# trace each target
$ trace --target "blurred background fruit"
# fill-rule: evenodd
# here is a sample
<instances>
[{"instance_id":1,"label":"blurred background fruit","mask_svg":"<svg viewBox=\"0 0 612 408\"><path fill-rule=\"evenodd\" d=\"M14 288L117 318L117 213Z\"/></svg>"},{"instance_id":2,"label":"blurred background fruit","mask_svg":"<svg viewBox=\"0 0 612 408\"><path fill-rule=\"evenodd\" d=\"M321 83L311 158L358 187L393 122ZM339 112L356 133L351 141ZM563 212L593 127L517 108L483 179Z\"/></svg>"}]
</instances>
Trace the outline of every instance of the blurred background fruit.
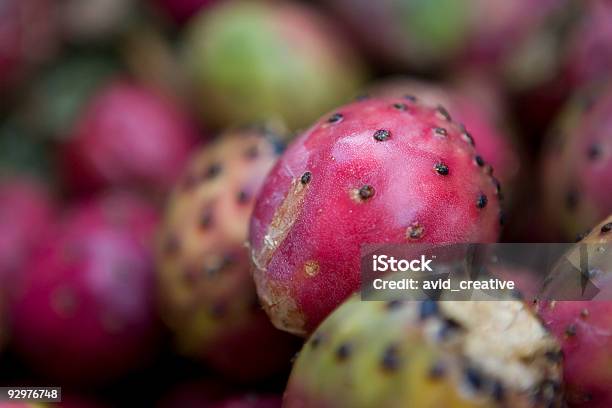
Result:
<instances>
[{"instance_id":1,"label":"blurred background fruit","mask_svg":"<svg viewBox=\"0 0 612 408\"><path fill-rule=\"evenodd\" d=\"M79 191L88 191L111 186L132 188L165 193L176 179L192 147L198 139L197 131L190 119L170 100L145 87L132 83L125 79L116 79L108 83L99 90L87 104L82 113L72 128L68 143L64 148L63 160L65 176L71 189Z\"/></svg>"},{"instance_id":2,"label":"blurred background fruit","mask_svg":"<svg viewBox=\"0 0 612 408\"><path fill-rule=\"evenodd\" d=\"M281 120L293 130L307 125L322 113L343 102L355 92L363 76L362 66L350 46L341 36L332 22L308 5L289 2L269 2L229 1L203 13L191 22L187 32L184 47L184 61L192 81L195 101L207 123L217 127L247 123L256 120Z\"/></svg>"},{"instance_id":3,"label":"blurred background fruit","mask_svg":"<svg viewBox=\"0 0 612 408\"><path fill-rule=\"evenodd\" d=\"M14 346L35 370L58 382L91 383L108 381L132 369L155 348L158 328L154 304L154 271L151 257L152 235L157 223L157 211L144 201L129 194L113 193L73 207L49 237L40 243L40 248L33 254L13 290L15 299L11 301Z\"/></svg>"},{"instance_id":4,"label":"blurred background fruit","mask_svg":"<svg viewBox=\"0 0 612 408\"><path fill-rule=\"evenodd\" d=\"M184 24L192 17L198 13L201 9L209 7L220 1L218 0L149 0L153 3L173 21L178 24Z\"/></svg>"},{"instance_id":5,"label":"blurred background fruit","mask_svg":"<svg viewBox=\"0 0 612 408\"><path fill-rule=\"evenodd\" d=\"M612 84L599 84L574 96L551 130L547 140L547 146L542 161L541 182L545 212L551 225L558 228L560 237L565 240L571 240L588 229L612 211L612 196L609 192L612 180L612 139L609 135L612 130L610 118L612 114Z\"/></svg>"},{"instance_id":6,"label":"blurred background fruit","mask_svg":"<svg viewBox=\"0 0 612 408\"><path fill-rule=\"evenodd\" d=\"M228 130L213 143L205 146L191 160L169 202L158 249L159 281L161 300L161 314L174 333L178 346L182 352L199 357L224 374L244 381L268 376L287 368L287 361L295 351L293 338L274 329L258 304L250 269L248 252L244 247L251 210L265 176L276 161L277 149L272 130L256 126Z\"/></svg>"}]
</instances>

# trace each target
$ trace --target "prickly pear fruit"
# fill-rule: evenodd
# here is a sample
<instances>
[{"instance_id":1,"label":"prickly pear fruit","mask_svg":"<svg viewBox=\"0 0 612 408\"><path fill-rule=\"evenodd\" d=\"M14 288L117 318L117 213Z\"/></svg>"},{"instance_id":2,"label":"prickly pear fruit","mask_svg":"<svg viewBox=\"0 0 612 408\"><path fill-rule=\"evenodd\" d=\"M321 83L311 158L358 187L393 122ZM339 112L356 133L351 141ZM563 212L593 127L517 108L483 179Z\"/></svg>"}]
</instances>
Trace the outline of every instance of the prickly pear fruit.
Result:
<instances>
[{"instance_id":1,"label":"prickly pear fruit","mask_svg":"<svg viewBox=\"0 0 612 408\"><path fill-rule=\"evenodd\" d=\"M55 380L78 383L100 382L115 379L145 359L156 343L157 322L155 318L153 292L154 277L151 238L157 223L157 212L146 202L130 194L115 193L77 206L71 209L52 237L46 240L32 257L25 270L20 289L12 302L13 332L16 351L37 371Z\"/></svg>"},{"instance_id":2,"label":"prickly pear fruit","mask_svg":"<svg viewBox=\"0 0 612 408\"><path fill-rule=\"evenodd\" d=\"M196 139L194 127L178 107L152 90L125 80L113 80L101 88L86 107L82 117L76 123L65 151L65 177L74 189L87 192L106 187L135 187L149 191L162 192L166 191L176 179Z\"/></svg>"},{"instance_id":3,"label":"prickly pear fruit","mask_svg":"<svg viewBox=\"0 0 612 408\"><path fill-rule=\"evenodd\" d=\"M354 296L327 318L305 344L294 366L284 398L284 406L289 407L417 407L543 407L560 406L561 356L559 345L524 304L518 301L456 301L436 302L396 301L385 302L363 301Z\"/></svg>"},{"instance_id":4,"label":"prickly pear fruit","mask_svg":"<svg viewBox=\"0 0 612 408\"><path fill-rule=\"evenodd\" d=\"M446 86L424 81L406 78L396 78L376 83L368 89L367 94L378 97L390 97L401 98L409 94L428 104L434 106L442 105L446 107L453 118L471 131L476 149L481 157L493 166L495 173L506 189L515 179L519 171L520 164L518 155L508 130L503 128L499 117L501 108L489 106L492 101L494 105L501 105L493 90L483 89L483 93L487 93L486 101L473 94L462 92L459 87ZM490 88L487 84L483 81L477 84L469 83L470 87Z\"/></svg>"},{"instance_id":5,"label":"prickly pear fruit","mask_svg":"<svg viewBox=\"0 0 612 408\"><path fill-rule=\"evenodd\" d=\"M305 4L286 2L272 2L228 1L206 11L192 21L186 39L185 60L186 68L194 83L196 101L199 105L207 123L219 127L261 120L280 119L293 129L305 126L332 107L343 102L354 93L360 84L362 75L360 65L347 42L343 40L331 22Z\"/></svg>"},{"instance_id":6,"label":"prickly pear fruit","mask_svg":"<svg viewBox=\"0 0 612 408\"><path fill-rule=\"evenodd\" d=\"M267 136L265 129L252 127L228 131L214 144L207 146L193 158L169 203L158 248L158 276L164 319L174 332L179 348L185 353L200 357L226 375L245 380L270 374L288 365L293 349L293 339L273 327L258 304L250 271L249 255L244 245L247 235L248 222L256 196L266 175L277 159L277 149Z\"/></svg>"},{"instance_id":7,"label":"prickly pear fruit","mask_svg":"<svg viewBox=\"0 0 612 408\"><path fill-rule=\"evenodd\" d=\"M612 240L612 215L598 225L571 251L578 252L580 244L592 244L588 247L592 267L595 274L591 279L599 288L599 300L589 301L554 301L538 302L537 309L544 323L555 335L562 345L565 358L564 378L567 390L567 398L570 406L602 408L612 406L612 345L612 302L603 299L609 299L612 292L612 257L610 251ZM562 275L564 271L555 269L552 273ZM596 244L607 244L596 251ZM566 264L559 264L558 268L567 268ZM571 260L571 252L567 258Z\"/></svg>"},{"instance_id":8,"label":"prickly pear fruit","mask_svg":"<svg viewBox=\"0 0 612 408\"><path fill-rule=\"evenodd\" d=\"M499 182L490 174L492 170L475 151L470 133L452 121L447 109L424 106L409 96L405 98L368 99L343 106L321 119L292 143L268 176L257 201L251 221L250 238L255 281L261 302L277 327L301 335L311 332L330 312L359 287L360 245L364 243L408 243L495 242L500 232Z\"/></svg>"},{"instance_id":9,"label":"prickly pear fruit","mask_svg":"<svg viewBox=\"0 0 612 408\"><path fill-rule=\"evenodd\" d=\"M428 68L438 68L456 58L464 48L469 38L470 12L464 1L452 0L432 0L428 1L410 0L381 0L374 2L367 0L326 0L325 2L337 16L339 20L345 22L355 35L375 57L380 58L392 65L412 68L420 70Z\"/></svg>"},{"instance_id":10,"label":"prickly pear fruit","mask_svg":"<svg viewBox=\"0 0 612 408\"><path fill-rule=\"evenodd\" d=\"M589 228L612 211L612 195L608 193L612 187L612 139L608 136L612 130L612 122L608 119L612 114L612 84L582 92L573 98L548 136L548 141L543 160L542 183L545 210L551 224L559 228L563 239L573 240L576 236Z\"/></svg>"}]
</instances>

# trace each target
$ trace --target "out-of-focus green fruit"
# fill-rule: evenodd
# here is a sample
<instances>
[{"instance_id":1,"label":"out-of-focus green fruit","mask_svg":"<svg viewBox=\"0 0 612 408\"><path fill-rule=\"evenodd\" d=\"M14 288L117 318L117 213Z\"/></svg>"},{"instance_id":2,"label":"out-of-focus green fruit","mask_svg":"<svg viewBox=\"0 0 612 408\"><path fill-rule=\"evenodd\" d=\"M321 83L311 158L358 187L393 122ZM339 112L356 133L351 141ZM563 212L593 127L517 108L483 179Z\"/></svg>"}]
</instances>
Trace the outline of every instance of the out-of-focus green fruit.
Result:
<instances>
[{"instance_id":1,"label":"out-of-focus green fruit","mask_svg":"<svg viewBox=\"0 0 612 408\"><path fill-rule=\"evenodd\" d=\"M185 63L192 82L197 103L208 124L223 126L273 118L283 120L292 129L307 125L323 113L346 100L360 86L363 69L354 54L328 21L306 6L289 3L231 1L209 10L194 19L188 31L184 53Z\"/></svg>"}]
</instances>

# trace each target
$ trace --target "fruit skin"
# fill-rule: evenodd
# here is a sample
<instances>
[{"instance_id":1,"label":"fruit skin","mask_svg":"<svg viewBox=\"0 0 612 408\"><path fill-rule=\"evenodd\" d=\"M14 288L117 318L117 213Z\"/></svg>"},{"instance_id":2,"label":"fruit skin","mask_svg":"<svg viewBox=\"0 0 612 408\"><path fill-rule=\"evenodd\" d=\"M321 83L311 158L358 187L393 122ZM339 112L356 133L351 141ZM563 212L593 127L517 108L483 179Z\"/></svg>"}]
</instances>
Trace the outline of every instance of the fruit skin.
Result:
<instances>
[{"instance_id":1,"label":"fruit skin","mask_svg":"<svg viewBox=\"0 0 612 408\"><path fill-rule=\"evenodd\" d=\"M243 381L264 377L286 368L295 350L293 338L275 329L259 306L250 271L249 255L244 245L247 235L248 221L258 192L266 175L277 159L277 147L269 138L269 130L257 127L246 127L227 131L215 142L194 155L168 204L158 247L158 285L160 289L161 311L165 321L174 333L179 349L186 354L199 357L225 375Z\"/></svg>"},{"instance_id":2,"label":"fruit skin","mask_svg":"<svg viewBox=\"0 0 612 408\"><path fill-rule=\"evenodd\" d=\"M209 7L220 1L218 0L151 0L155 3L175 22L180 25L184 24L200 11L202 9Z\"/></svg>"},{"instance_id":3,"label":"fruit skin","mask_svg":"<svg viewBox=\"0 0 612 408\"><path fill-rule=\"evenodd\" d=\"M537 310L544 323L558 339L562 346L565 358L564 380L566 385L568 402L571 407L608 407L612 405L612 344L612 302L608 300L612 291L612 277L610 273L612 262L609 254L595 250L598 244L605 244L607 249L612 241L612 216L609 217L593 228L591 233L582 240L580 244L591 244L587 247L590 254L590 261L593 268L604 272L603 276L592 277L600 291L593 301L542 301L537 304ZM552 273L560 283L567 282L566 273L567 264L560 263ZM568 255L569 260L579 251L579 243Z\"/></svg>"},{"instance_id":4,"label":"fruit skin","mask_svg":"<svg viewBox=\"0 0 612 408\"><path fill-rule=\"evenodd\" d=\"M606 136L612 131L612 123L608 120L612 112L612 83L596 86L578 93L568 104L549 134L542 161L541 184L545 213L551 225L558 228L561 238L572 242L576 236L589 228L612 211L612 196L608 193L612 185L612 139Z\"/></svg>"},{"instance_id":5,"label":"fruit skin","mask_svg":"<svg viewBox=\"0 0 612 408\"><path fill-rule=\"evenodd\" d=\"M422 302L396 300L388 302L364 301L355 296L341 306L323 322L304 346L294 366L284 398L284 407L401 407L545 407L560 406L561 362L560 347L524 303L515 300Z\"/></svg>"},{"instance_id":6,"label":"fruit skin","mask_svg":"<svg viewBox=\"0 0 612 408\"><path fill-rule=\"evenodd\" d=\"M383 61L393 68L402 67L421 70L442 68L458 57L466 45L469 38L470 12L464 1L454 0L432 0L428 1L408 0L382 0L374 2L367 0L327 0L323 2L335 13L338 20L347 24L355 36L374 57Z\"/></svg>"},{"instance_id":7,"label":"fruit skin","mask_svg":"<svg viewBox=\"0 0 612 408\"><path fill-rule=\"evenodd\" d=\"M50 378L64 383L95 384L111 380L133 368L149 356L156 343L157 325L153 292L154 278L151 238L158 220L156 210L147 202L129 193L112 193L73 207L51 237L46 240L32 257L24 272L20 287L11 307L14 348L32 368Z\"/></svg>"},{"instance_id":8,"label":"fruit skin","mask_svg":"<svg viewBox=\"0 0 612 408\"><path fill-rule=\"evenodd\" d=\"M249 239L255 279L260 300L276 327L300 335L310 333L330 312L359 287L360 244L364 243L445 242L495 242L500 232L499 190L488 166L479 164L468 132L450 120L446 109L426 106L405 98L373 98L340 107L318 121L291 144L268 176L259 196L251 219Z\"/></svg>"},{"instance_id":9,"label":"fruit skin","mask_svg":"<svg viewBox=\"0 0 612 408\"><path fill-rule=\"evenodd\" d=\"M193 124L175 104L152 90L124 79L115 79L106 84L95 94L74 126L64 152L64 175L70 186L77 191L91 192L107 187L127 187L159 192L166 192L176 179L197 138Z\"/></svg>"},{"instance_id":10,"label":"fruit skin","mask_svg":"<svg viewBox=\"0 0 612 408\"><path fill-rule=\"evenodd\" d=\"M184 45L184 64L193 84L195 103L199 106L206 123L220 128L263 120L282 120L292 131L309 124L320 115L337 104L344 102L357 90L363 76L361 66L349 45L338 33L332 23L307 5L288 2L270 2L228 1L202 13L190 23Z\"/></svg>"},{"instance_id":11,"label":"fruit skin","mask_svg":"<svg viewBox=\"0 0 612 408\"><path fill-rule=\"evenodd\" d=\"M48 60L56 51L58 47L58 23L55 17L55 1L49 0L3 0L0 12L0 26L2 30L0 34L0 90L10 87L24 78L26 73L34 66Z\"/></svg>"},{"instance_id":12,"label":"fruit skin","mask_svg":"<svg viewBox=\"0 0 612 408\"><path fill-rule=\"evenodd\" d=\"M453 118L468 129L473 137L476 149L481 157L495 169L495 175L500 179L506 191L516 180L520 169L520 160L510 132L503 126L501 101L492 86L483 81L468 80L466 85L472 92L462 89L462 84L454 85L446 85L403 77L398 77L381 81L367 88L367 94L377 97L390 97L401 98L407 95L415 96L421 101L434 107L440 105L446 107ZM477 93L473 88L480 88L483 90Z\"/></svg>"}]
</instances>

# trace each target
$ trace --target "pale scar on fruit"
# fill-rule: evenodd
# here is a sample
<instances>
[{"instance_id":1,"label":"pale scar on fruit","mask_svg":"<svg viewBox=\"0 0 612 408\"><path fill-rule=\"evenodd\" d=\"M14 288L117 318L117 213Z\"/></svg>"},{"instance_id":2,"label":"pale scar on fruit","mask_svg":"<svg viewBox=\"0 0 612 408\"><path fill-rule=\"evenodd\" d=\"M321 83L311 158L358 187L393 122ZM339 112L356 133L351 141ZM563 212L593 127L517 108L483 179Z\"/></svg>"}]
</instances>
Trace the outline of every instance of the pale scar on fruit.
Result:
<instances>
[{"instance_id":1,"label":"pale scar on fruit","mask_svg":"<svg viewBox=\"0 0 612 408\"><path fill-rule=\"evenodd\" d=\"M295 301L291 297L286 286L281 286L266 278L267 268L275 252L286 238L301 211L308 184L294 178L285 199L277 209L269 225L263 240L263 244L259 250L252 249L252 258L255 268L254 273L257 284L257 291L262 304L275 326L282 329L298 335L304 335L304 318L300 312Z\"/></svg>"}]
</instances>

